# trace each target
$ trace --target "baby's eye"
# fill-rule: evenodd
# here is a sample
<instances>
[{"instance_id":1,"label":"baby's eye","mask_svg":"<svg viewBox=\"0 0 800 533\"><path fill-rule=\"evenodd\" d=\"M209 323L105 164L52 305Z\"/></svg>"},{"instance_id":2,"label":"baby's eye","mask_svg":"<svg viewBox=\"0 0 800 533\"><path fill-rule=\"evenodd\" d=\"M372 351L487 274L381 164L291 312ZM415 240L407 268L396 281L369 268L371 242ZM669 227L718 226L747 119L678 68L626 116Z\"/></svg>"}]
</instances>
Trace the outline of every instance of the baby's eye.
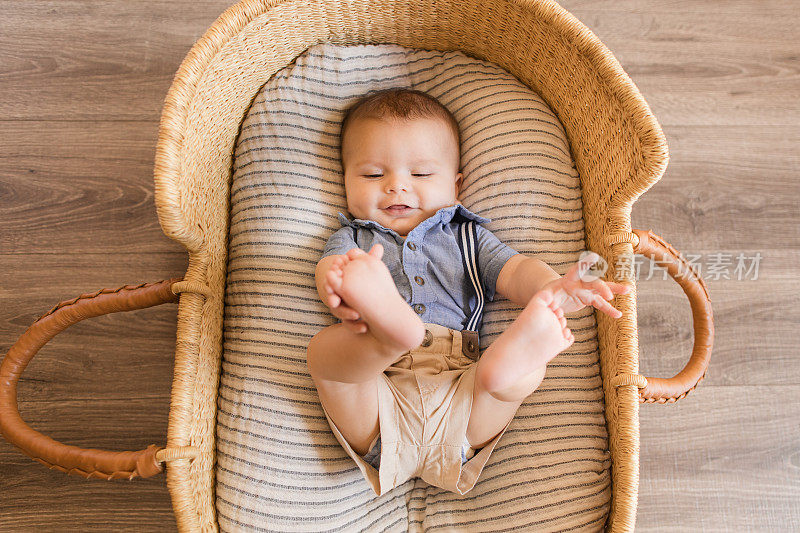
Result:
<instances>
[{"instance_id":1,"label":"baby's eye","mask_svg":"<svg viewBox=\"0 0 800 533\"><path fill-rule=\"evenodd\" d=\"M419 177L423 177L432 175L429 173L427 174L412 174L412 176Z\"/></svg>"},{"instance_id":2,"label":"baby's eye","mask_svg":"<svg viewBox=\"0 0 800 533\"><path fill-rule=\"evenodd\" d=\"M369 175L365 175L365 177L382 177L382 174L367 174Z\"/></svg>"}]
</instances>

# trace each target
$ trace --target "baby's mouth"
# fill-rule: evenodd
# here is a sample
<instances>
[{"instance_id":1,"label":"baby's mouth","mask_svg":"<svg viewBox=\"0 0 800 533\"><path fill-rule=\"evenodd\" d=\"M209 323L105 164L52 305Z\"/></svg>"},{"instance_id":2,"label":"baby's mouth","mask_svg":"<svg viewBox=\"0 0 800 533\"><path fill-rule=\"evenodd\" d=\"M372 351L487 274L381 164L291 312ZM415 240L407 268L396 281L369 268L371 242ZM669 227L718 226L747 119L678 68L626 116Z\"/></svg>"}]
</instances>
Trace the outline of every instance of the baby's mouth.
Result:
<instances>
[{"instance_id":1,"label":"baby's mouth","mask_svg":"<svg viewBox=\"0 0 800 533\"><path fill-rule=\"evenodd\" d=\"M384 209L391 214L396 215L400 215L405 214L413 210L413 208L403 204L395 204Z\"/></svg>"}]
</instances>

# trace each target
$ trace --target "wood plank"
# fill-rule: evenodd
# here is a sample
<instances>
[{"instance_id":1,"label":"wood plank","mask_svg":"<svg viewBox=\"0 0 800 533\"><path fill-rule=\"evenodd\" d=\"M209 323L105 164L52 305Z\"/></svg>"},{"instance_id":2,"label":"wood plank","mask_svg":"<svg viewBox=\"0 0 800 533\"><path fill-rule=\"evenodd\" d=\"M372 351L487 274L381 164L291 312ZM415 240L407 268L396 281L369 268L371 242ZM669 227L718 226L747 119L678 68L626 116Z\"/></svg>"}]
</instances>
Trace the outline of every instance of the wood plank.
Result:
<instances>
[{"instance_id":1,"label":"wood plank","mask_svg":"<svg viewBox=\"0 0 800 533\"><path fill-rule=\"evenodd\" d=\"M163 236L154 207L152 171L158 125L149 123L16 122L0 122L0 136L7 140L0 148L0 157L5 163L0 172L0 188L7 192L4 211L0 214L0 249L5 253L92 253L109 253L133 249L150 252L177 251L182 247ZM671 160L664 177L637 201L632 214L634 226L661 231L668 241L674 234L693 238L688 245L707 249L717 246L730 249L757 250L773 238L790 246L800 246L796 206L800 183L795 177L800 166L800 127L768 127L755 125L739 127L688 126L666 128ZM669 235L661 229L669 219ZM724 232L715 231L720 226L733 230ZM767 209L770 217L760 216Z\"/></svg>"},{"instance_id":2,"label":"wood plank","mask_svg":"<svg viewBox=\"0 0 800 533\"><path fill-rule=\"evenodd\" d=\"M688 19L690 15L728 14L747 15L770 13L789 15L796 15L796 4L791 0L760 0L756 4L750 0L707 0L701 3L691 0L665 0L661 1L649 0L563 0L558 3L573 14L586 11L599 11L615 15L622 13L668 13L685 14Z\"/></svg>"},{"instance_id":3,"label":"wood plank","mask_svg":"<svg viewBox=\"0 0 800 533\"><path fill-rule=\"evenodd\" d=\"M597 36L614 55L639 89L662 125L715 125L796 125L800 116L800 104L796 96L800 91L800 58L796 43L800 41L800 29L788 12L781 16L767 6L745 13L719 4L719 11L704 2L704 9L679 3L685 10L669 7L667 12L652 3L627 2L629 9L609 6L610 12L592 3L590 7L577 1L582 7L571 12ZM791 2L777 3L788 11ZM566 9L577 2L565 2Z\"/></svg>"},{"instance_id":4,"label":"wood plank","mask_svg":"<svg viewBox=\"0 0 800 533\"><path fill-rule=\"evenodd\" d=\"M164 473L147 479L103 481L87 479L48 469L24 455L9 443L0 439L0 513L0 531L30 531L39 529L49 531L153 531L176 530ZM169 400L167 396L159 398L128 399L123 401L57 401L25 403L21 406L25 419L32 427L65 444L116 451L133 451L143 449L150 444L165 445Z\"/></svg>"},{"instance_id":5,"label":"wood plank","mask_svg":"<svg viewBox=\"0 0 800 533\"><path fill-rule=\"evenodd\" d=\"M709 283L714 315L715 338L713 351L706 377L700 386L789 385L799 384L800 362L796 356L796 333L800 318L796 296L783 290L786 285L785 281L765 279L753 281L728 280ZM692 320L688 301L679 286L671 280L654 280L639 282L637 296L640 374L662 378L675 376L688 362L693 346Z\"/></svg>"},{"instance_id":6,"label":"wood plank","mask_svg":"<svg viewBox=\"0 0 800 533\"><path fill-rule=\"evenodd\" d=\"M800 529L799 376L794 340L800 319L792 290L797 284L800 259L800 213L797 209L800 131L799 19L796 2L736 0L565 0L560 3L589 27L619 59L664 127L672 158L664 177L633 206L633 227L651 228L684 253L764 253L759 281L708 280L716 318L716 343L708 376L698 389L673 406L645 405L641 410L642 453L637 531L783 531ZM174 73L193 43L232 1L5 0L0 18L0 160L0 267L5 275L0 283L0 349L6 350L37 317L59 301L101 288L183 275L188 257L182 247L161 234L152 200L153 157L161 108ZM129 450L162 441L166 429L175 329L175 305L82 321L44 348L23 376L20 391L23 415L33 426L72 444ZM83 480L45 469L0 440L0 531L160 531L176 529L164 478L110 483ZM655 279L638 283L638 310L642 373L670 376L683 365L691 347L689 310L681 290L672 282Z\"/></svg>"},{"instance_id":7,"label":"wood plank","mask_svg":"<svg viewBox=\"0 0 800 533\"><path fill-rule=\"evenodd\" d=\"M135 451L144 449L151 444L164 446L166 441L170 391L165 389L157 395L118 399L104 399L97 401L93 398L74 400L57 399L29 402L24 400L20 401L20 410L26 423L38 431L62 443L75 446L116 451ZM11 454L3 458L3 464L38 465L4 440L3 454Z\"/></svg>"},{"instance_id":8,"label":"wood plank","mask_svg":"<svg viewBox=\"0 0 800 533\"><path fill-rule=\"evenodd\" d=\"M12 96L0 103L0 110L6 119L141 120L157 120L176 65L225 6L223 2L200 3L187 10L187 4L155 3L145 14L122 0L94 4L88 13L81 2L10 2L3 30L10 42L30 48L16 51L17 58L7 69L15 75L0 78L0 91ZM768 9L748 14L747 26L738 24L740 12L715 12L713 17L686 17L685 12L667 13L641 8L632 12L615 11L613 16L597 9L587 10L576 9L574 14L613 51L664 124L796 124L800 114L800 107L795 96L800 88L799 59L794 45L800 37L800 31L790 18L778 17ZM72 25L58 25L33 42L19 37L39 32L30 25L37 15L59 15L73 21ZM770 99L753 90L753 78L770 83ZM178 13L182 20L179 29L172 22ZM44 74L49 83L37 83Z\"/></svg>"},{"instance_id":9,"label":"wood plank","mask_svg":"<svg viewBox=\"0 0 800 533\"><path fill-rule=\"evenodd\" d=\"M636 532L742 531L796 531L800 529L800 440L800 384L792 385L701 387L678 403L665 405L643 405L640 411L641 446L639 506Z\"/></svg>"},{"instance_id":10,"label":"wood plank","mask_svg":"<svg viewBox=\"0 0 800 533\"><path fill-rule=\"evenodd\" d=\"M776 247L773 243L792 249L800 248L797 201L800 191L800 182L797 177L800 166L800 127L767 127L754 125L738 127L693 126L670 127L665 130L670 151L670 163L663 177L635 203L632 212L632 227L652 230L680 249L742 251L753 252Z\"/></svg>"},{"instance_id":11,"label":"wood plank","mask_svg":"<svg viewBox=\"0 0 800 533\"><path fill-rule=\"evenodd\" d=\"M153 168L158 127L156 123L138 122L108 123L70 122L0 122L0 135L5 141L0 147L0 158L4 163L0 172L0 189L3 193L3 209L0 213L0 252L46 254L123 253L133 251L148 253L183 251L183 247L165 236L160 228L154 201Z\"/></svg>"},{"instance_id":12,"label":"wood plank","mask_svg":"<svg viewBox=\"0 0 800 533\"><path fill-rule=\"evenodd\" d=\"M177 303L122 313L114 313L82 321L60 333L41 349L22 375L18 392L18 398L31 402L63 401L84 398L95 399L101 407L105 400L168 397L172 381L177 321ZM0 349L4 354L36 320L60 302L102 289L184 276L189 256L185 254L129 254L4 255L0 257L5 275L0 285Z\"/></svg>"},{"instance_id":13,"label":"wood plank","mask_svg":"<svg viewBox=\"0 0 800 533\"><path fill-rule=\"evenodd\" d=\"M95 121L140 120L158 121L164 99L178 66L193 44L231 3L221 0L214 2L128 2L124 0L89 2L79 0L19 1L3 1L3 14L0 20L0 49L6 50L0 77L0 92L5 96L0 102L0 115L6 120L30 120L53 119Z\"/></svg>"}]
</instances>

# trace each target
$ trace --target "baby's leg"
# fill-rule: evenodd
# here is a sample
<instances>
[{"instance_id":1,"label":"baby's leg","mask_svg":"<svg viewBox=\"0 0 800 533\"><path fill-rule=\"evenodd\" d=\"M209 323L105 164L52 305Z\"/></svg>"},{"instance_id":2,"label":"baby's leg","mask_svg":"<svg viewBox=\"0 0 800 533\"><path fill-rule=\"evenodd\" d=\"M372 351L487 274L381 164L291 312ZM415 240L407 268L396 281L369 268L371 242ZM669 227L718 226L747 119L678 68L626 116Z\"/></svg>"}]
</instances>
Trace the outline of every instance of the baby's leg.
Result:
<instances>
[{"instance_id":1,"label":"baby's leg","mask_svg":"<svg viewBox=\"0 0 800 533\"><path fill-rule=\"evenodd\" d=\"M513 417L521 404L539 385L544 377L547 363L575 341L567 326L563 313L548 296L537 293L508 329L502 333L482 355L477 365L472 406L466 437L473 448L480 448L493 439Z\"/></svg>"},{"instance_id":2,"label":"baby's leg","mask_svg":"<svg viewBox=\"0 0 800 533\"><path fill-rule=\"evenodd\" d=\"M334 423L356 453L363 455L367 453L370 444L379 431L377 388L377 378L380 373L378 367L390 365L389 358L376 356L377 348L371 345L374 339L365 334L355 334L341 323L324 328L310 342L307 351L307 364L321 403ZM328 365L334 361L342 362L343 370L348 368L352 369L361 361L368 363L359 368L355 368L355 376L365 381L346 382L333 379L326 379L321 376L332 375ZM372 369L371 375L366 374L364 366Z\"/></svg>"},{"instance_id":3,"label":"baby's leg","mask_svg":"<svg viewBox=\"0 0 800 533\"><path fill-rule=\"evenodd\" d=\"M321 403L354 451L362 455L367 453L369 444L378 433L377 379L379 375L401 355L421 343L425 332L424 324L400 295L385 264L379 259L365 254L352 261L346 261L342 269L338 269L329 276L331 286L347 305L358 312L368 327L366 333L356 333L342 323L327 327L311 339L307 351L308 368L317 389Z\"/></svg>"}]
</instances>

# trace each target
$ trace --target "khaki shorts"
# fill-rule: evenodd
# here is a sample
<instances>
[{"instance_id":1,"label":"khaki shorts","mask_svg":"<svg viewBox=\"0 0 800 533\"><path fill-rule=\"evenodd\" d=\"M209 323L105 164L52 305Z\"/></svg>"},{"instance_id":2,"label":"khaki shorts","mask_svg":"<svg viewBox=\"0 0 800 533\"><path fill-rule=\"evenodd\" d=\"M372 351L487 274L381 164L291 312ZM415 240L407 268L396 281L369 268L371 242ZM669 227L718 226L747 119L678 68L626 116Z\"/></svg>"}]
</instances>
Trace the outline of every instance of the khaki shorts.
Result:
<instances>
[{"instance_id":1,"label":"khaki shorts","mask_svg":"<svg viewBox=\"0 0 800 533\"><path fill-rule=\"evenodd\" d=\"M381 449L380 466L377 470L354 451L325 411L325 415L336 438L348 454L356 463L377 495L381 495L415 477L419 477L429 484L463 495L473 488L492 452L508 426L471 458L462 465L462 450L471 409L475 376L479 351L476 338L463 336L461 332L436 324L426 323L426 337L420 346L403 354L398 360L384 371L378 380L378 397Z\"/></svg>"}]
</instances>

